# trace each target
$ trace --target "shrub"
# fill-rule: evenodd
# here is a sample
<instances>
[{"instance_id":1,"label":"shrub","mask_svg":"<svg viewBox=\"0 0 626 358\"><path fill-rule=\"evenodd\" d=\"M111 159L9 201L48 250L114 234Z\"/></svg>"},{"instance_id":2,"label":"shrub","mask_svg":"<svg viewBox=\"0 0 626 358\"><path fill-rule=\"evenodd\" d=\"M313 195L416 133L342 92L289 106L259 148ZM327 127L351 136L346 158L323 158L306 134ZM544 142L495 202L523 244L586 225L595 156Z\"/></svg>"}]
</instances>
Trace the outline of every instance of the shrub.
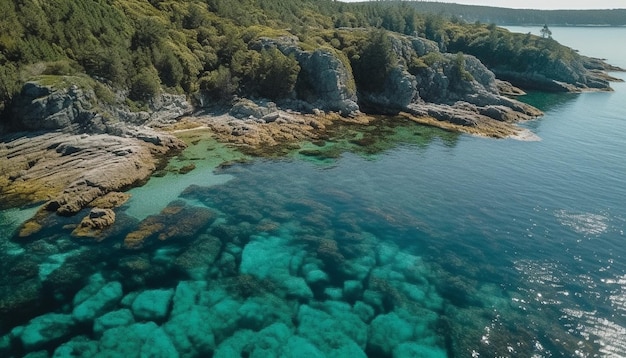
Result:
<instances>
[{"instance_id":1,"label":"shrub","mask_svg":"<svg viewBox=\"0 0 626 358\"><path fill-rule=\"evenodd\" d=\"M160 91L160 84L158 75L153 68L144 68L139 71L140 72L131 79L130 84L129 98L134 101L147 101L155 97Z\"/></svg>"},{"instance_id":2,"label":"shrub","mask_svg":"<svg viewBox=\"0 0 626 358\"><path fill-rule=\"evenodd\" d=\"M294 89L300 69L298 63L293 56L286 56L277 49L274 48L261 51L261 56L258 71L256 75L258 90L259 95L272 99L276 99L288 96Z\"/></svg>"},{"instance_id":3,"label":"shrub","mask_svg":"<svg viewBox=\"0 0 626 358\"><path fill-rule=\"evenodd\" d=\"M200 90L209 97L219 101L230 100L234 94L237 88L237 83L236 79L233 79L231 72L227 67L221 66L218 69L207 73L199 79L199 84Z\"/></svg>"}]
</instances>

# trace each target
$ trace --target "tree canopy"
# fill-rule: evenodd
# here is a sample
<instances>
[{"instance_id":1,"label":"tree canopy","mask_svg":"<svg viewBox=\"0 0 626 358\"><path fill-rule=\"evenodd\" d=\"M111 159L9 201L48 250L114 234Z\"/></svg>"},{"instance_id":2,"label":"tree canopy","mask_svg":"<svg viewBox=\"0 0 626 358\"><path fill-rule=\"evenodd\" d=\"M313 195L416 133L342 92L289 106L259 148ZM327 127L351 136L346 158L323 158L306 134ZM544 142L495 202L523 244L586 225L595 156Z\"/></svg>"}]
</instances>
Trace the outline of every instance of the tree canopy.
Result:
<instances>
[{"instance_id":1,"label":"tree canopy","mask_svg":"<svg viewBox=\"0 0 626 358\"><path fill-rule=\"evenodd\" d=\"M84 73L115 90L126 91L131 100L145 101L161 91L192 94L199 91L217 100L227 100L236 94L277 98L292 95L299 68L295 60L277 50L260 50L252 44L264 37L294 36L304 48L326 47L341 51L350 62L360 85L371 89L382 83L393 61L387 36L383 30L414 36L422 36L437 42L442 50L473 54L489 65L511 60L517 69L541 55L548 60L572 54L554 42L543 41L538 37L517 36L488 25L472 24L417 10L416 3L400 1L346 3L328 0L69 0L3 0L0 5L3 18L0 22L0 111L8 104L24 82L36 75ZM362 35L348 28L371 29ZM415 64L424 65L424 61L416 60Z\"/></svg>"}]
</instances>

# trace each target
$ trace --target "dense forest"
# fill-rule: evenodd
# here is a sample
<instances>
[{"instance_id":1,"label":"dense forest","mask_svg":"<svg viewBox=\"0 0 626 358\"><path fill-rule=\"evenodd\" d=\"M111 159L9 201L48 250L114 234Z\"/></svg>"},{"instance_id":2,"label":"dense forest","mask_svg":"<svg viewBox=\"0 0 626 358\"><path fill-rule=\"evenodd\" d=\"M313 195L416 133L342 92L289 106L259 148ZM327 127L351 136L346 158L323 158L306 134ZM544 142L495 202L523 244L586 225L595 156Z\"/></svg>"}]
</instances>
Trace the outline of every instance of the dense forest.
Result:
<instances>
[{"instance_id":1,"label":"dense forest","mask_svg":"<svg viewBox=\"0 0 626 358\"><path fill-rule=\"evenodd\" d=\"M523 9L512 9L496 7L464 5L459 4L425 1L411 1L412 6L419 11L425 13L436 14L450 18L457 17L467 22L474 22L495 23L499 25L539 25L548 24L552 26L626 26L626 2L623 9L583 10L545 10Z\"/></svg>"},{"instance_id":2,"label":"dense forest","mask_svg":"<svg viewBox=\"0 0 626 358\"><path fill-rule=\"evenodd\" d=\"M3 18L0 22L0 110L6 108L25 82L38 76L79 75L95 83L96 94L102 99L111 100L123 91L129 103L147 101L161 91L189 94L200 93L216 101L227 101L235 95L256 96L273 99L292 94L300 68L295 60L277 50L260 49L255 43L262 37L296 36L302 49L323 47L335 52L353 69L356 81L367 76L370 86L377 75L372 75L372 64L383 70L391 65L390 46L383 34L376 35L375 31L349 31L350 28L373 29L379 28L403 34L426 37L436 42L442 51L471 53L490 66L503 65L502 60L513 60L512 66L521 71L576 54L554 41L529 35L513 34L492 25L465 22L458 17L451 19L424 11L411 2L387 2L345 3L329 0L181 0L5 0L0 3ZM415 58L410 65L415 68L428 65L432 58Z\"/></svg>"}]
</instances>

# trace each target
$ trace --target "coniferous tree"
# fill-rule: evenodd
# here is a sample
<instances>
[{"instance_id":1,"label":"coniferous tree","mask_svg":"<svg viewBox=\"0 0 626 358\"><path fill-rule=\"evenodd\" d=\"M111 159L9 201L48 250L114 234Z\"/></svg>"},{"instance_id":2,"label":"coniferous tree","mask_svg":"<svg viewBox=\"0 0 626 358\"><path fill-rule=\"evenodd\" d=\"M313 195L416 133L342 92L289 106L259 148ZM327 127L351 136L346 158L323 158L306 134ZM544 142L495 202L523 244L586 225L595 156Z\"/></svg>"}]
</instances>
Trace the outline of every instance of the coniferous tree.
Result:
<instances>
[{"instance_id":1,"label":"coniferous tree","mask_svg":"<svg viewBox=\"0 0 626 358\"><path fill-rule=\"evenodd\" d=\"M543 38L547 38L551 39L552 37L552 32L548 27L546 23L543 28L542 28L540 32Z\"/></svg>"},{"instance_id":2,"label":"coniferous tree","mask_svg":"<svg viewBox=\"0 0 626 358\"><path fill-rule=\"evenodd\" d=\"M360 88L371 92L375 92L381 88L384 84L389 72L395 64L396 59L392 49L392 44L388 34L381 29L372 31L369 35L365 46L361 53L354 60L354 71L355 79Z\"/></svg>"}]
</instances>

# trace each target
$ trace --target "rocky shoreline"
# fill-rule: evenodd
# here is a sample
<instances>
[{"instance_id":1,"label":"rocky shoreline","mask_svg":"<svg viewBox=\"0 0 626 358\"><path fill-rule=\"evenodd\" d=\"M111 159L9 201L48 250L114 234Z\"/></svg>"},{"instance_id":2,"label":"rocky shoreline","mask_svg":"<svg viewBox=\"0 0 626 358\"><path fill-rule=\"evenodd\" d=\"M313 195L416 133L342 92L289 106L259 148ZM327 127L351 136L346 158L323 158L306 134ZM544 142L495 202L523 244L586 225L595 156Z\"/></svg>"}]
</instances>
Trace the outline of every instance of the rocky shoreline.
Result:
<instances>
[{"instance_id":1,"label":"rocky shoreline","mask_svg":"<svg viewBox=\"0 0 626 358\"><path fill-rule=\"evenodd\" d=\"M350 68L336 52L323 48L307 51L302 49L294 37L261 38L256 45L260 49L275 48L297 60L306 78L307 98L285 98L275 102L266 100L239 98L218 112L215 106L201 107L207 101L200 97L195 108L184 95L162 94L148 103L147 107L138 111L127 108L124 97L106 101L102 100L103 85L89 78L77 76L42 76L26 83L16 99L9 120L0 129L5 132L0 139L0 181L1 207L6 208L43 203L41 212L23 226L19 236L26 237L40 229L46 212L55 212L60 215L73 215L110 193L121 192L146 182L167 158L180 152L186 145L175 136L177 131L203 127L209 129L218 141L235 145L244 151L257 155L271 155L277 146L322 138L327 128L339 123L368 124L377 119L376 115L397 116L418 123L453 131L488 137L536 140L535 136L515 124L542 116L542 111L514 99L525 92L507 82L501 81L474 56L440 53L436 44L426 39L393 34L391 41L398 64L387 76L384 85L374 92L357 88ZM86 217L81 235L94 235L115 217L97 210ZM438 60L426 67L410 70L410 63L415 57L434 54ZM606 74L602 75L595 61L588 75L599 80L592 82L598 86L612 79ZM567 89L572 92L591 89L567 85ZM111 209L105 204L95 205L98 210Z\"/></svg>"}]
</instances>

